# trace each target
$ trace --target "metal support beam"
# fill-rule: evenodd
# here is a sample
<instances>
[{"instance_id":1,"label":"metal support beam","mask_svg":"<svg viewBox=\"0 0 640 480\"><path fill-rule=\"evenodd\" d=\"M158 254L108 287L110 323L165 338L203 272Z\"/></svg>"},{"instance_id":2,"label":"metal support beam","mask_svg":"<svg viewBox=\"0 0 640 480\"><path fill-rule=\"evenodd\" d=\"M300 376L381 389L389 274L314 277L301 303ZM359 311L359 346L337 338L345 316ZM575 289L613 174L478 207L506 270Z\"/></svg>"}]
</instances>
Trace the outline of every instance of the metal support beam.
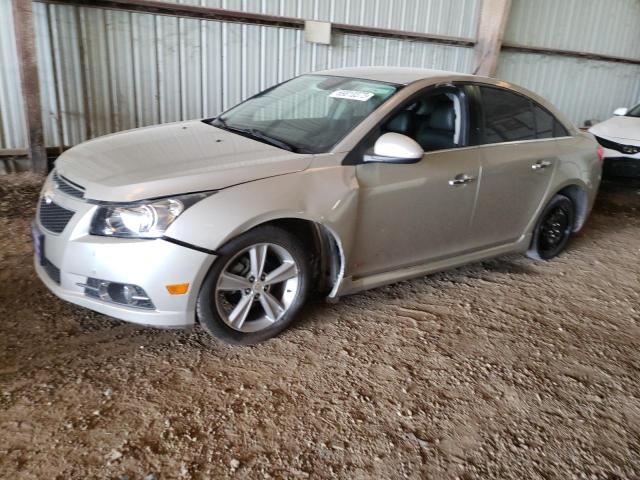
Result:
<instances>
[{"instance_id":1,"label":"metal support beam","mask_svg":"<svg viewBox=\"0 0 640 480\"><path fill-rule=\"evenodd\" d=\"M511 6L511 0L482 0L478 29L477 42L474 49L473 74L490 77L495 75L504 35Z\"/></svg>"},{"instance_id":2,"label":"metal support beam","mask_svg":"<svg viewBox=\"0 0 640 480\"><path fill-rule=\"evenodd\" d=\"M18 61L26 122L27 122L28 150L32 171L46 173L47 169L47 158L45 146L38 75L37 58L33 20L32 0L13 0L13 15Z\"/></svg>"},{"instance_id":3,"label":"metal support beam","mask_svg":"<svg viewBox=\"0 0 640 480\"><path fill-rule=\"evenodd\" d=\"M304 29L304 20L299 18L263 14L208 7L203 6L154 0L34 0L46 3L60 4L129 11L159 15L163 15L259 25ZM332 30L348 34L356 34L369 36L412 40L467 47L473 47L475 43L473 39L467 38L381 28L336 23L332 23Z\"/></svg>"}]
</instances>

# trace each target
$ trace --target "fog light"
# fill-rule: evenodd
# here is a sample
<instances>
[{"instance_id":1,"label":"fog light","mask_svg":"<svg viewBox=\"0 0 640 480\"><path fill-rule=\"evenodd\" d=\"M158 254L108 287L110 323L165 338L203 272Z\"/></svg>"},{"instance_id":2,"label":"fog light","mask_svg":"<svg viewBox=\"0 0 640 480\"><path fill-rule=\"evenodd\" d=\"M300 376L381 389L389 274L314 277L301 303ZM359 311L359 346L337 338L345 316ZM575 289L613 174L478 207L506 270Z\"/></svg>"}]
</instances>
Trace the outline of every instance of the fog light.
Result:
<instances>
[{"instance_id":1,"label":"fog light","mask_svg":"<svg viewBox=\"0 0 640 480\"><path fill-rule=\"evenodd\" d=\"M84 288L84 294L90 297L96 298L104 301L138 308L153 309L155 308L151 300L143 289L136 285L113 282L92 278L88 278L86 283L76 284Z\"/></svg>"}]
</instances>

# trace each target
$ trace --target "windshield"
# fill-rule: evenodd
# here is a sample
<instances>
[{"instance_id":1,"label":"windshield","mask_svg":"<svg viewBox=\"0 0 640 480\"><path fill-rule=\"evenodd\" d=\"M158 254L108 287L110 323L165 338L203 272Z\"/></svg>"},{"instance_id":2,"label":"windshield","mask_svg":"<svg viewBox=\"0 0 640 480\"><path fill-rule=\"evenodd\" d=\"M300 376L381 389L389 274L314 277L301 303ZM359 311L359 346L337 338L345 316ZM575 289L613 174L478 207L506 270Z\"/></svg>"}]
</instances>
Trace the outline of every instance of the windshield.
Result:
<instances>
[{"instance_id":1,"label":"windshield","mask_svg":"<svg viewBox=\"0 0 640 480\"><path fill-rule=\"evenodd\" d=\"M221 115L210 123L214 126L232 131L278 147L301 153L320 153L327 152L386 100L398 91L399 85L349 78L318 75L303 75L258 94Z\"/></svg>"},{"instance_id":2,"label":"windshield","mask_svg":"<svg viewBox=\"0 0 640 480\"><path fill-rule=\"evenodd\" d=\"M627 114L627 116L640 118L640 104L638 104L630 110Z\"/></svg>"}]
</instances>

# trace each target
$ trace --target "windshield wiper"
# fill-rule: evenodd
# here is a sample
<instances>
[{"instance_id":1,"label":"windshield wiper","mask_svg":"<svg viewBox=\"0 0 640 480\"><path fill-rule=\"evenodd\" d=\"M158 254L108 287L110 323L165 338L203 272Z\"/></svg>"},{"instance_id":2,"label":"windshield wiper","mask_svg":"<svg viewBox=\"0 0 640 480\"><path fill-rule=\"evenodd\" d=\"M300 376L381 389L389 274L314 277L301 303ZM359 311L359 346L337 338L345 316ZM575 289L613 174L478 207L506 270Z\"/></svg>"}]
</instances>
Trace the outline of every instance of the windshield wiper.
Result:
<instances>
[{"instance_id":1,"label":"windshield wiper","mask_svg":"<svg viewBox=\"0 0 640 480\"><path fill-rule=\"evenodd\" d=\"M245 129L233 127L226 127L232 130L247 134L256 139L261 140L274 146L295 152L299 149L293 145L286 142L277 138L272 137L266 134L259 130L251 128Z\"/></svg>"},{"instance_id":2,"label":"windshield wiper","mask_svg":"<svg viewBox=\"0 0 640 480\"><path fill-rule=\"evenodd\" d=\"M217 117L212 121L210 123L223 129L241 134L286 150L298 153L308 153L304 152L298 147L278 138L272 137L257 129L253 128L245 128L228 125L226 121L221 117Z\"/></svg>"}]
</instances>

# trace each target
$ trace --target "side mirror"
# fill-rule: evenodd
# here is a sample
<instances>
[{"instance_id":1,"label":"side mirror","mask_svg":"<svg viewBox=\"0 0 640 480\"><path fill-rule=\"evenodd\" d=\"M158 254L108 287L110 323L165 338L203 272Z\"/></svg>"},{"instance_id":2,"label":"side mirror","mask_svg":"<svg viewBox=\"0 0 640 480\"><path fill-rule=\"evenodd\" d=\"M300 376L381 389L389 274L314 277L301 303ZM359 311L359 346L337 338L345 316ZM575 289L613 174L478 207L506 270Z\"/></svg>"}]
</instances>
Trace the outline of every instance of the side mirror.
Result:
<instances>
[{"instance_id":1,"label":"side mirror","mask_svg":"<svg viewBox=\"0 0 640 480\"><path fill-rule=\"evenodd\" d=\"M365 154L363 160L367 163L389 163L404 164L417 163L422 159L424 152L422 148L416 141L405 135L389 132L379 137L374 146L373 150L373 154Z\"/></svg>"},{"instance_id":2,"label":"side mirror","mask_svg":"<svg viewBox=\"0 0 640 480\"><path fill-rule=\"evenodd\" d=\"M612 113L616 116L623 116L627 115L628 111L628 108L622 107L618 108Z\"/></svg>"}]
</instances>

